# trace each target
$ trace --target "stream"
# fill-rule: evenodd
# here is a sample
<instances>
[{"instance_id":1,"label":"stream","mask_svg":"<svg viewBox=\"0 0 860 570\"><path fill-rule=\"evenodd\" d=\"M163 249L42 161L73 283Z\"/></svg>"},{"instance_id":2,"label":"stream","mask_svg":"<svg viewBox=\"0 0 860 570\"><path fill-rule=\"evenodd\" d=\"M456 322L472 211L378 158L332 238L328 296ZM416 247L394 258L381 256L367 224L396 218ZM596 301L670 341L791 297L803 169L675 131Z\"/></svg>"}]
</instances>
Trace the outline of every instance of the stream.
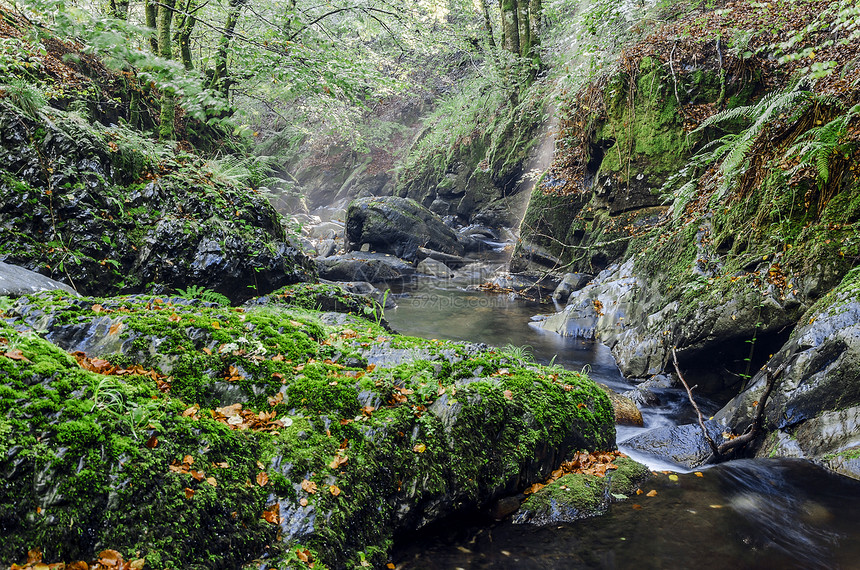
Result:
<instances>
[{"instance_id":1,"label":"stream","mask_svg":"<svg viewBox=\"0 0 860 570\"><path fill-rule=\"evenodd\" d=\"M491 521L483 518L463 519L407 538L394 554L398 569L655 568L740 569L767 568L860 568L860 482L830 473L806 461L789 459L739 460L691 473L675 464L625 450L624 440L640 432L661 426L695 422L694 412L681 389L668 388L661 391L659 407L642 409L644 428L617 426L618 448L658 473L643 485L643 491L656 491L613 504L606 515L574 522L542 527ZM398 307L384 314L396 331L414 336L524 347L538 363L558 363L570 370L585 370L591 378L623 393L634 386L619 373L609 349L598 343L546 333L529 325L535 314L552 311L554 307L499 293L487 293L473 288L505 267L501 254L467 266L448 279L421 277L388 285ZM706 415L719 407L713 402L700 403Z\"/></svg>"}]
</instances>

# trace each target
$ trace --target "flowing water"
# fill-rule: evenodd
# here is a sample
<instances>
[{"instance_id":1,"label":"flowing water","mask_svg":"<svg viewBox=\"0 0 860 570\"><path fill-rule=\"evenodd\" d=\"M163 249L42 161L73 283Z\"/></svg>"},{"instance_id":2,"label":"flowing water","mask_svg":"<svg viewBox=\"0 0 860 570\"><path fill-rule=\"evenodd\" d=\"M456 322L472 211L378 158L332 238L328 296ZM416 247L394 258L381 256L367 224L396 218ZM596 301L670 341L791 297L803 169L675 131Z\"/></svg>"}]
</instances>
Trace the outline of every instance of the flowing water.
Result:
<instances>
[{"instance_id":1,"label":"flowing water","mask_svg":"<svg viewBox=\"0 0 860 570\"><path fill-rule=\"evenodd\" d=\"M482 520L466 521L409 538L395 555L398 568L423 569L489 568L498 569L556 569L581 568L620 569L739 569L824 568L860 569L860 482L834 475L802 460L740 460L690 474L669 463L631 454L656 470L672 469L680 475L660 473L642 486L657 492L655 496L641 495L612 505L607 515L576 522L540 527ZM394 328L407 335L527 347L537 362L553 362L574 370L586 369L592 378L621 392L633 386L620 374L608 349L598 343L556 336L528 325L536 313L553 311L553 305L543 305L504 294L485 293L472 288L505 266L502 258L470 264L450 279L422 278L390 285L398 306L384 313ZM643 409L644 428L618 427L619 448L624 451L623 440L641 431L662 425L694 422L693 412L681 390L667 389L660 392L661 407Z\"/></svg>"}]
</instances>

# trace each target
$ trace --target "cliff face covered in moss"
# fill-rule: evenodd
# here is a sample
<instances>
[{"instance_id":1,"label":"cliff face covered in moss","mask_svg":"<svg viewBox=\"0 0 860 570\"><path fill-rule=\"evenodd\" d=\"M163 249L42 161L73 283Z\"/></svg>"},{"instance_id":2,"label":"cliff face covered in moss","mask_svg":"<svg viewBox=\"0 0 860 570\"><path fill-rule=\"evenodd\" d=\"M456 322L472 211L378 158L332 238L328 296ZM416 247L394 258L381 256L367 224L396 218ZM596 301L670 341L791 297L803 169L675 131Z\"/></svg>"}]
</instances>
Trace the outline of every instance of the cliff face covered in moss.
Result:
<instances>
[{"instance_id":1,"label":"cliff face covered in moss","mask_svg":"<svg viewBox=\"0 0 860 570\"><path fill-rule=\"evenodd\" d=\"M535 191L521 229L521 240L511 266L520 270L585 273L595 277L583 290L573 293L563 311L545 320L542 327L562 334L595 337L611 346L624 374L642 378L672 370L671 355L675 347L682 368L706 394L726 400L746 386L758 397L763 393L767 369L774 371L785 361L783 384L777 382L778 401L769 402L767 431L782 444L755 442L752 451L822 458L849 452L858 444L850 429L857 414L855 348L849 341L823 346L820 333L809 336L808 327L826 315L845 314L856 300L839 294L839 306L823 301L834 287L847 288L860 254L857 205L860 198L860 70L856 7L845 3L809 3L727 4L723 9L686 16L625 49L614 66L569 99L555 165ZM802 414L795 413L800 387L834 397L808 400ZM828 424L840 435L819 446L803 429L816 432ZM725 424L741 431L752 421L752 411L741 419L727 409ZM827 387L819 382L835 373L845 384ZM829 423L820 418L829 414L843 414ZM817 339L798 348L797 338Z\"/></svg>"}]
</instances>

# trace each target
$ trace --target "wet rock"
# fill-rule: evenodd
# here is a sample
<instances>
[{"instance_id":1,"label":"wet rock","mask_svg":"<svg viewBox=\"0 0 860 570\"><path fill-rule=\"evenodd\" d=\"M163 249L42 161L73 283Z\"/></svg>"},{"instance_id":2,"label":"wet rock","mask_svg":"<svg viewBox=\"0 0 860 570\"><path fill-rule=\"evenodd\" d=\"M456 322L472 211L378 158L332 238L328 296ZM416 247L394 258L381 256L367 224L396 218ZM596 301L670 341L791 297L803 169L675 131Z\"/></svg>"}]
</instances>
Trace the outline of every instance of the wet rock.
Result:
<instances>
[{"instance_id":1,"label":"wet rock","mask_svg":"<svg viewBox=\"0 0 860 570\"><path fill-rule=\"evenodd\" d=\"M367 244L372 251L392 254L398 257L411 261L416 259L419 246L455 255L462 255L464 251L463 245L458 241L456 233L445 225L442 219L413 200L397 197L382 197L378 198L363 198L353 201L347 210L346 231L347 249L356 250Z\"/></svg>"},{"instance_id":2,"label":"wet rock","mask_svg":"<svg viewBox=\"0 0 860 570\"><path fill-rule=\"evenodd\" d=\"M389 254L361 252L352 252L347 254L314 259L320 278L335 281L363 281L373 283L402 279L414 274L415 268L401 259Z\"/></svg>"},{"instance_id":3,"label":"wet rock","mask_svg":"<svg viewBox=\"0 0 860 570\"><path fill-rule=\"evenodd\" d=\"M417 263L417 272L441 278L449 278L454 276L453 272L450 268L440 261L431 258L427 258Z\"/></svg>"},{"instance_id":4,"label":"wet rock","mask_svg":"<svg viewBox=\"0 0 860 570\"><path fill-rule=\"evenodd\" d=\"M552 293L552 297L555 302L563 304L567 302L571 293L578 291L587 285L594 276L582 273L566 273L563 277L561 282Z\"/></svg>"},{"instance_id":5,"label":"wet rock","mask_svg":"<svg viewBox=\"0 0 860 570\"><path fill-rule=\"evenodd\" d=\"M336 253L337 249L337 242L333 239L325 239L316 244L316 252L319 257L328 257Z\"/></svg>"},{"instance_id":6,"label":"wet rock","mask_svg":"<svg viewBox=\"0 0 860 570\"><path fill-rule=\"evenodd\" d=\"M644 454L652 455L691 469L707 464L712 458L712 451L698 424L684 424L686 425L660 427L638 435L624 441L625 446ZM717 421L710 420L705 422L709 435L718 446L724 441L723 433L724 429Z\"/></svg>"},{"instance_id":7,"label":"wet rock","mask_svg":"<svg viewBox=\"0 0 860 570\"><path fill-rule=\"evenodd\" d=\"M437 251L421 247L423 248L418 248L417 257L419 260L427 258L442 262L447 266L453 269L457 269L475 261L461 256L448 254Z\"/></svg>"},{"instance_id":8,"label":"wet rock","mask_svg":"<svg viewBox=\"0 0 860 570\"><path fill-rule=\"evenodd\" d=\"M860 287L856 268L847 275L841 284L819 302L815 309L806 314L785 345L765 366L773 371L785 363L785 370L776 381L774 389L766 403L764 424L767 433L755 446L756 456L780 455L790 457L805 457L820 461L860 445L860 319ZM754 416L758 402L766 383L767 372L763 369L752 379L748 388L724 406L715 417L722 425L733 428L736 433L744 430Z\"/></svg>"},{"instance_id":9,"label":"wet rock","mask_svg":"<svg viewBox=\"0 0 860 570\"><path fill-rule=\"evenodd\" d=\"M8 296L15 297L41 291L60 290L73 295L78 295L71 287L40 274L14 265L0 262L0 296Z\"/></svg>"},{"instance_id":10,"label":"wet rock","mask_svg":"<svg viewBox=\"0 0 860 570\"><path fill-rule=\"evenodd\" d=\"M672 387L673 381L671 377L664 375L656 375L636 385L632 390L627 391L623 395L631 399L638 407L655 407L661 404L661 399L657 391Z\"/></svg>"},{"instance_id":11,"label":"wet rock","mask_svg":"<svg viewBox=\"0 0 860 570\"><path fill-rule=\"evenodd\" d=\"M538 295L551 293L558 284L551 276L545 275L535 275L503 272L495 275L488 283L503 289L510 289L519 292L532 292Z\"/></svg>"},{"instance_id":12,"label":"wet rock","mask_svg":"<svg viewBox=\"0 0 860 570\"><path fill-rule=\"evenodd\" d=\"M493 519L499 521L516 512L520 508L521 504L524 499L524 495L516 495L512 496L504 497L495 502L489 510L489 516Z\"/></svg>"},{"instance_id":13,"label":"wet rock","mask_svg":"<svg viewBox=\"0 0 860 570\"><path fill-rule=\"evenodd\" d=\"M573 521L605 513L610 503L620 500L634 493L639 484L650 476L650 470L645 466L625 457L620 457L613 462L619 468L608 472L602 477L577 473L565 475L529 496L514 516L512 523L521 524L547 525Z\"/></svg>"},{"instance_id":14,"label":"wet rock","mask_svg":"<svg viewBox=\"0 0 860 570\"><path fill-rule=\"evenodd\" d=\"M141 175L144 162L140 151L124 147L112 148L91 129L58 112L52 121L28 118L6 102L0 101L0 222L0 260L37 271L50 271L50 277L73 285L83 293L98 295L150 291L162 294L192 286L206 288L239 301L312 277L312 264L284 232L279 215L263 196L248 188L213 179L202 184L196 175L177 170L142 185L133 182Z\"/></svg>"},{"instance_id":15,"label":"wet rock","mask_svg":"<svg viewBox=\"0 0 860 570\"><path fill-rule=\"evenodd\" d=\"M609 397L612 404L615 416L615 423L620 425L643 426L643 418L641 412L634 401L625 395L619 394L604 384L597 384Z\"/></svg>"}]
</instances>

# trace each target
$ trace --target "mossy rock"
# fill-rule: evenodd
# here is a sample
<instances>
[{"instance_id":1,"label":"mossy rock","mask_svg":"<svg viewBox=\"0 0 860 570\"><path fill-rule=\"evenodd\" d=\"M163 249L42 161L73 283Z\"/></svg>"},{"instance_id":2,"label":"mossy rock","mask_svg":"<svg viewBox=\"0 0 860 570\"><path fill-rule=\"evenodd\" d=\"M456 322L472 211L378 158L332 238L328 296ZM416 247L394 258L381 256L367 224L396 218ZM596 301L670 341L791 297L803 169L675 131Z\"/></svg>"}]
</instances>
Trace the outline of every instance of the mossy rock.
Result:
<instances>
[{"instance_id":1,"label":"mossy rock","mask_svg":"<svg viewBox=\"0 0 860 570\"><path fill-rule=\"evenodd\" d=\"M395 533L412 531L446 516L483 506L543 478L572 452L614 447L613 412L607 396L584 375L547 369L485 347L398 336L367 320L347 314L336 326L322 313L283 302L235 308L185 299L148 297L74 298L55 293L23 297L7 308L0 326L0 390L2 449L7 459L0 482L0 520L6 540L0 546L0 560L25 561L28 548L42 548L46 560L90 559L104 547L144 558L149 568L237 568L265 556L269 565L288 565L297 548L308 548L320 566L345 567L360 563L360 551L376 566L384 565ZM83 367L65 350L76 350ZM398 353L388 362L384 353Z\"/></svg>"},{"instance_id":2,"label":"mossy rock","mask_svg":"<svg viewBox=\"0 0 860 570\"><path fill-rule=\"evenodd\" d=\"M544 525L572 521L602 514L606 511L610 503L624 499L633 494L641 483L650 475L650 470L645 466L626 457L620 457L614 461L617 469L608 471L604 477L581 473L571 473L563 476L529 496L514 516L513 522L519 524L528 523L538 525Z\"/></svg>"}]
</instances>

